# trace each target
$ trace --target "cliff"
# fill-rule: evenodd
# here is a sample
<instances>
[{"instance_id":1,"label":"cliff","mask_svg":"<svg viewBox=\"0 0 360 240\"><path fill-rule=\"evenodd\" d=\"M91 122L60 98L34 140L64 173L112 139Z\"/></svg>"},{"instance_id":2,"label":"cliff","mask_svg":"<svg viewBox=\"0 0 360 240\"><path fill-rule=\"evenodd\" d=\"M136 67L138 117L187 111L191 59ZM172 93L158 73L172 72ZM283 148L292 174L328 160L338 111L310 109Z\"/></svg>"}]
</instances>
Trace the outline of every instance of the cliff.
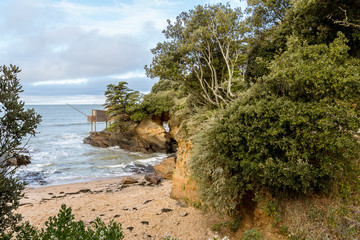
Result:
<instances>
[{"instance_id":1,"label":"cliff","mask_svg":"<svg viewBox=\"0 0 360 240\"><path fill-rule=\"evenodd\" d=\"M176 142L170 133L165 130L163 124L168 121L168 114L164 114L160 116L152 114L145 118L139 123L131 123L126 131L118 131L112 132L105 130L100 132L92 133L88 137L84 139L84 143L99 147L118 146L124 150L141 152L148 153L158 152L165 153L172 153L176 151L177 146Z\"/></svg>"}]
</instances>

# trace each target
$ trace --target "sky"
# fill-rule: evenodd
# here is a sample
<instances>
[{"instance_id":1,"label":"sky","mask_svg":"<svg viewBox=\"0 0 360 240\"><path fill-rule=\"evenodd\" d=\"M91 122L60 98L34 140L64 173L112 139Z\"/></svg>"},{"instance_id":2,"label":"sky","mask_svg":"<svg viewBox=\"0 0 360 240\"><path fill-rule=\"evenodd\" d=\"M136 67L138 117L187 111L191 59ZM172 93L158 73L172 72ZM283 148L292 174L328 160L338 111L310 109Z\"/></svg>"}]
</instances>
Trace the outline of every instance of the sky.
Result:
<instances>
[{"instance_id":1,"label":"sky","mask_svg":"<svg viewBox=\"0 0 360 240\"><path fill-rule=\"evenodd\" d=\"M24 91L21 95L21 99L27 104L103 104L105 100L104 93L108 84L116 84L120 81L126 81L131 89L147 93L158 79L151 79L146 77L144 66L151 64L152 56L150 49L155 47L157 43L166 40L161 31L167 27L167 19L174 20L181 12L189 10L200 4L230 3L232 7L240 7L245 10L246 0L228 0L224 1L204 0L112 0L0 0L0 65L18 65L22 70L18 76Z\"/></svg>"}]
</instances>

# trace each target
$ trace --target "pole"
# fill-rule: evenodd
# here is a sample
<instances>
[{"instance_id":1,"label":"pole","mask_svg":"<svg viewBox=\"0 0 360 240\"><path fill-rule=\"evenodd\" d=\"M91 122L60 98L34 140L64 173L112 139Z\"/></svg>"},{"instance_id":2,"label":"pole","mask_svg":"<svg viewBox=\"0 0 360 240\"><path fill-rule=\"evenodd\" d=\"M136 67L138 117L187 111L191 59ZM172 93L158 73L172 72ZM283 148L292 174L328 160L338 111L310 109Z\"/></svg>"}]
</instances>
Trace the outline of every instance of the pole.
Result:
<instances>
[{"instance_id":1,"label":"pole","mask_svg":"<svg viewBox=\"0 0 360 240\"><path fill-rule=\"evenodd\" d=\"M66 104L75 110L79 112L84 115L85 115L86 118L87 116L88 115L84 113L78 109L73 106L69 105L71 104L66 103Z\"/></svg>"}]
</instances>

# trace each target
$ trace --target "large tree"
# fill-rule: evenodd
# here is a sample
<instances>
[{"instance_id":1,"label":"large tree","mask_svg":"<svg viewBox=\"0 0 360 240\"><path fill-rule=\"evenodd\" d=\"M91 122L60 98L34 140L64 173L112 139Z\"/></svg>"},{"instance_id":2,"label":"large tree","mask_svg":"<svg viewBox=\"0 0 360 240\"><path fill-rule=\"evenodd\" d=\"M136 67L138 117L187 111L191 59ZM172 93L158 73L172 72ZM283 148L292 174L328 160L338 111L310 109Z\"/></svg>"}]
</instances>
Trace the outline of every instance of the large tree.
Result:
<instances>
[{"instance_id":1,"label":"large tree","mask_svg":"<svg viewBox=\"0 0 360 240\"><path fill-rule=\"evenodd\" d=\"M13 212L19 205L23 183L13 176L17 166L14 166L8 162L11 159L18 163L22 162L26 157L21 155L20 151L23 141L26 136L34 136L36 127L40 122L40 115L36 114L33 109L29 109L25 110L24 102L20 101L19 93L23 92L17 75L20 71L18 66L10 65L9 67L5 66L0 66L0 232L10 229L14 230L21 216Z\"/></svg>"},{"instance_id":2,"label":"large tree","mask_svg":"<svg viewBox=\"0 0 360 240\"><path fill-rule=\"evenodd\" d=\"M222 107L228 105L231 100L235 97L234 90L242 78L244 63L244 35L246 31L245 25L241 21L242 13L239 8L233 9L228 5L219 4L213 5L198 6L193 10L181 13L173 24L168 20L168 27L163 32L168 40L162 43L158 43L157 47L151 50L154 56L151 66L146 68L148 76L153 77L158 77L181 83L187 86L189 90L200 100L200 103L217 107Z\"/></svg>"},{"instance_id":3,"label":"large tree","mask_svg":"<svg viewBox=\"0 0 360 240\"><path fill-rule=\"evenodd\" d=\"M311 1L307 0L248 0L249 7L248 11L250 14L247 20L248 24L252 27L252 37L249 41L246 65L246 80L249 82L255 82L260 77L270 72L265 63L273 60L275 55L280 54L288 48L286 44L290 36L295 36L302 40L306 41L310 44L329 44L337 38L337 34L340 30L349 41L348 45L350 48L349 55L360 58L360 4L358 0L336 0L332 1L324 0Z\"/></svg>"}]
</instances>

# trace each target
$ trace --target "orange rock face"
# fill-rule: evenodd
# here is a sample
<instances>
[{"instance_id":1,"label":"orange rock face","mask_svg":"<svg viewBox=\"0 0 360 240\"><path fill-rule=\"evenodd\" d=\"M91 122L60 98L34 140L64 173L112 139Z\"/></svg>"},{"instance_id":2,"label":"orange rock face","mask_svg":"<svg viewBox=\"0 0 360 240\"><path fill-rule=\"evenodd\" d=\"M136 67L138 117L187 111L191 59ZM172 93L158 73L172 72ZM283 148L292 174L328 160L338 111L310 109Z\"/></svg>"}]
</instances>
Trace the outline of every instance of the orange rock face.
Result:
<instances>
[{"instance_id":1,"label":"orange rock face","mask_svg":"<svg viewBox=\"0 0 360 240\"><path fill-rule=\"evenodd\" d=\"M158 175L170 180L172 179L173 172L175 167L175 157L170 157L165 159L161 162L161 163L154 166L155 173Z\"/></svg>"},{"instance_id":2,"label":"orange rock face","mask_svg":"<svg viewBox=\"0 0 360 240\"><path fill-rule=\"evenodd\" d=\"M173 175L173 184L171 192L170 197L174 199L186 199L190 201L199 201L199 197L196 189L196 185L194 181L190 178L191 173L187 166L186 166L189 161L191 161L191 154L192 144L189 140L185 140L180 138L176 138L178 145L177 157L176 166Z\"/></svg>"},{"instance_id":3,"label":"orange rock face","mask_svg":"<svg viewBox=\"0 0 360 240\"><path fill-rule=\"evenodd\" d=\"M162 124L163 122L168 120L164 117L165 119L161 116L150 115L145 118L138 124L134 123L130 126L128 130L124 131L114 132L110 132L106 130L99 132L95 133L91 133L90 136L84 139L84 143L90 144L94 146L101 147L118 146L123 149L131 151L137 151L147 153L159 152L166 153L172 153L176 151L176 141L172 137L170 133L166 132Z\"/></svg>"}]
</instances>

